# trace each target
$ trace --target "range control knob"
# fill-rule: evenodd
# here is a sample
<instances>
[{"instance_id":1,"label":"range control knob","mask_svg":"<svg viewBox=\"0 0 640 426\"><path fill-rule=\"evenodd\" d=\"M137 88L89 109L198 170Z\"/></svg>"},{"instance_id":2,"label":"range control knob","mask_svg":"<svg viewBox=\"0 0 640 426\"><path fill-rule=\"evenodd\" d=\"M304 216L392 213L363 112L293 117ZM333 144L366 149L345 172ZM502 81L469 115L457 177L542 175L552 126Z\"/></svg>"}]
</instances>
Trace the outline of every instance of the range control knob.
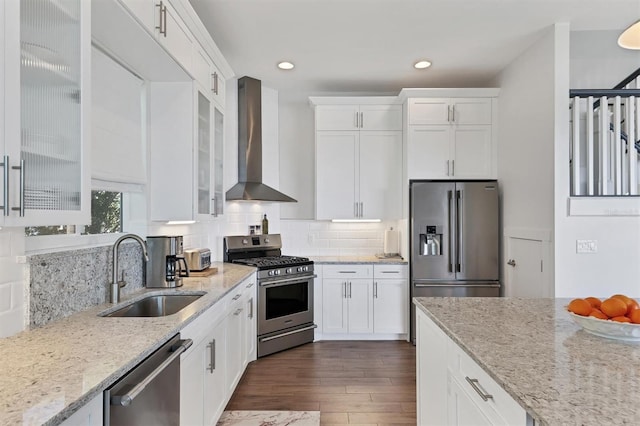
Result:
<instances>
[{"instance_id":1,"label":"range control knob","mask_svg":"<svg viewBox=\"0 0 640 426\"><path fill-rule=\"evenodd\" d=\"M297 267L297 272L302 272L303 270L303 268L301 267Z\"/></svg>"},{"instance_id":2,"label":"range control knob","mask_svg":"<svg viewBox=\"0 0 640 426\"><path fill-rule=\"evenodd\" d=\"M265 238L264 241L265 243L269 243L270 242L269 238Z\"/></svg>"},{"instance_id":3,"label":"range control knob","mask_svg":"<svg viewBox=\"0 0 640 426\"><path fill-rule=\"evenodd\" d=\"M242 242L243 246L244 245L248 244L248 239L243 239Z\"/></svg>"},{"instance_id":4,"label":"range control knob","mask_svg":"<svg viewBox=\"0 0 640 426\"><path fill-rule=\"evenodd\" d=\"M293 272L292 268L286 268L285 272L287 273L285 274L291 274Z\"/></svg>"},{"instance_id":5,"label":"range control knob","mask_svg":"<svg viewBox=\"0 0 640 426\"><path fill-rule=\"evenodd\" d=\"M279 270L275 270L274 273L276 275L280 275L281 271Z\"/></svg>"},{"instance_id":6,"label":"range control knob","mask_svg":"<svg viewBox=\"0 0 640 426\"><path fill-rule=\"evenodd\" d=\"M270 271L268 271L268 275L271 276L275 275L274 274L274 271L272 270Z\"/></svg>"}]
</instances>

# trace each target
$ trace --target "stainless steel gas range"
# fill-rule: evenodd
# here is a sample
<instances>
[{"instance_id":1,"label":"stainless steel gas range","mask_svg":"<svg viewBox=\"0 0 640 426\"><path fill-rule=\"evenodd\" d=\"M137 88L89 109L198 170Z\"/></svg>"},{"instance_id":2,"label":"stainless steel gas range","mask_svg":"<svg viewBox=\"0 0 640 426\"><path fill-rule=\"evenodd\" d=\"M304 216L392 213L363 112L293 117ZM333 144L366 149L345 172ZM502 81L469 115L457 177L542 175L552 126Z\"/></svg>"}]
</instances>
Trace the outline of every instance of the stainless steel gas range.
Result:
<instances>
[{"instance_id":1,"label":"stainless steel gas range","mask_svg":"<svg viewBox=\"0 0 640 426\"><path fill-rule=\"evenodd\" d=\"M232 236L224 237L224 261L257 267L258 287L258 317L257 356L261 357L296 346L313 341L315 328L313 308L314 265L308 258L281 255L282 244L280 234L270 234L266 235Z\"/></svg>"}]
</instances>

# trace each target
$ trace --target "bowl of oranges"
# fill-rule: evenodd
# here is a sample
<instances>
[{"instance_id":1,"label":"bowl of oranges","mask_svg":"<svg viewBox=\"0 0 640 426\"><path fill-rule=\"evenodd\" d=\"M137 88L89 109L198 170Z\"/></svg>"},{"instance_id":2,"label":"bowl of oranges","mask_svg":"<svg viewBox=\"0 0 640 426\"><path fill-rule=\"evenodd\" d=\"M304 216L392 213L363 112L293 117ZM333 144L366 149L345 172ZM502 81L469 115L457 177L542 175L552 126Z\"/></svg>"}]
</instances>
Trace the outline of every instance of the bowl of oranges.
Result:
<instances>
[{"instance_id":1,"label":"bowl of oranges","mask_svg":"<svg viewBox=\"0 0 640 426\"><path fill-rule=\"evenodd\" d=\"M640 304L634 299L621 294L616 294L604 300L594 297L587 297L583 299L573 299L567 307L571 317L574 321L586 331L592 334L604 337L621 340L629 340L640 341Z\"/></svg>"}]
</instances>

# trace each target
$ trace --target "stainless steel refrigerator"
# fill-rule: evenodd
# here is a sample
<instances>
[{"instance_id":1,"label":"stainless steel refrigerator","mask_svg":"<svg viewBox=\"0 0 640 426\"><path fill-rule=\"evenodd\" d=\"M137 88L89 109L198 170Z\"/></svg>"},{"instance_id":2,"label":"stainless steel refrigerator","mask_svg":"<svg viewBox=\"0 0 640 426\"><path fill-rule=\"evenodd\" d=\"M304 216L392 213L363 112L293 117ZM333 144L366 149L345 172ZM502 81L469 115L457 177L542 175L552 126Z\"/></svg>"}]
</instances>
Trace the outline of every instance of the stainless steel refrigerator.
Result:
<instances>
[{"instance_id":1,"label":"stainless steel refrigerator","mask_svg":"<svg viewBox=\"0 0 640 426\"><path fill-rule=\"evenodd\" d=\"M495 297L500 295L499 266L499 210L498 181L410 181L410 191L411 297L437 297L442 296L465 297ZM415 307L411 303L411 338L415 343Z\"/></svg>"}]
</instances>

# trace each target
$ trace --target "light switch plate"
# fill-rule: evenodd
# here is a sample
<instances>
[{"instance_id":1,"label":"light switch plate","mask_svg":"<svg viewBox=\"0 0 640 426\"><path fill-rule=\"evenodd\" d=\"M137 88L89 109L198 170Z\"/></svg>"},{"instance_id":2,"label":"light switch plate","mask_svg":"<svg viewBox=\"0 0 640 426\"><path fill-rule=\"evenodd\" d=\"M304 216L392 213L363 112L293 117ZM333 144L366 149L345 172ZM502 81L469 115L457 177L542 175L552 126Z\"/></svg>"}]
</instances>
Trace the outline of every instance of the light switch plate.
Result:
<instances>
[{"instance_id":1,"label":"light switch plate","mask_svg":"<svg viewBox=\"0 0 640 426\"><path fill-rule=\"evenodd\" d=\"M597 253L597 240L576 240L576 253Z\"/></svg>"}]
</instances>

